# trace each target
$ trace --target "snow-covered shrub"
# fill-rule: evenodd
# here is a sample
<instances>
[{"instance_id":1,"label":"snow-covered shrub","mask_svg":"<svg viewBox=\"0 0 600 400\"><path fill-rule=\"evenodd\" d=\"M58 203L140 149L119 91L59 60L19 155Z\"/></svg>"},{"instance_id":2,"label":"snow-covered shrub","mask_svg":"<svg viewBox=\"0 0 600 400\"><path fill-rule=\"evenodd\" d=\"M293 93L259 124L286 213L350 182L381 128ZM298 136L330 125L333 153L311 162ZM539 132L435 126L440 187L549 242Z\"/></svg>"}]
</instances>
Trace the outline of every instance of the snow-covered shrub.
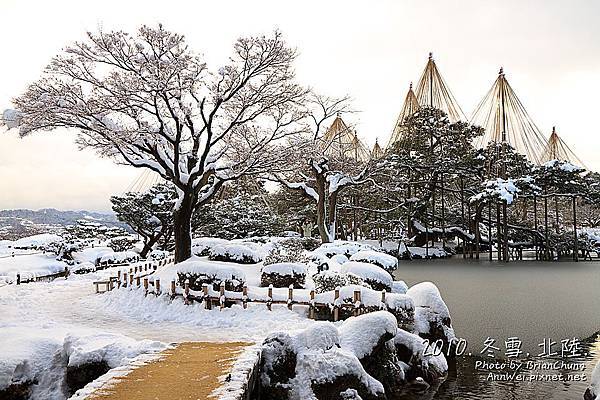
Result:
<instances>
[{"instance_id":1,"label":"snow-covered shrub","mask_svg":"<svg viewBox=\"0 0 600 400\"><path fill-rule=\"evenodd\" d=\"M302 263L307 261L307 257L305 255L305 249L300 238L286 238L272 243L272 247L268 254L264 260L264 265L279 263Z\"/></svg>"},{"instance_id":2,"label":"snow-covered shrub","mask_svg":"<svg viewBox=\"0 0 600 400\"><path fill-rule=\"evenodd\" d=\"M231 243L219 245L212 248L209 253L209 259L215 261L233 262L243 264L253 264L261 262L264 258L264 252L261 247L262 246L249 242L243 243Z\"/></svg>"},{"instance_id":3,"label":"snow-covered shrub","mask_svg":"<svg viewBox=\"0 0 600 400\"><path fill-rule=\"evenodd\" d=\"M100 258L100 264L120 264L133 263L139 261L139 254L135 252L131 251L125 251L121 252L116 252L108 253L104 255Z\"/></svg>"},{"instance_id":4,"label":"snow-covered shrub","mask_svg":"<svg viewBox=\"0 0 600 400\"><path fill-rule=\"evenodd\" d=\"M350 273L360 277L365 282L370 285L372 289L380 291L384 290L390 292L392 288L393 280L391 275L383 269L375 265L363 262L350 261L342 264L341 271L344 273Z\"/></svg>"},{"instance_id":5,"label":"snow-covered shrub","mask_svg":"<svg viewBox=\"0 0 600 400\"><path fill-rule=\"evenodd\" d=\"M381 252L370 250L361 250L352 255L350 258L351 261L356 261L368 263L376 265L384 269L390 273L394 272L398 266L398 259L390 255Z\"/></svg>"},{"instance_id":6,"label":"snow-covered shrub","mask_svg":"<svg viewBox=\"0 0 600 400\"><path fill-rule=\"evenodd\" d=\"M339 287L351 285L356 285L370 287L363 279L356 275L349 273L344 273L333 271L323 271L312 276L315 286L315 293L322 293L334 290Z\"/></svg>"},{"instance_id":7,"label":"snow-covered shrub","mask_svg":"<svg viewBox=\"0 0 600 400\"><path fill-rule=\"evenodd\" d=\"M109 239L108 246L112 248L116 252L122 252L127 251L133 248L138 241L134 238L130 236L120 236Z\"/></svg>"},{"instance_id":8,"label":"snow-covered shrub","mask_svg":"<svg viewBox=\"0 0 600 400\"><path fill-rule=\"evenodd\" d=\"M392 288L391 292L393 293L404 294L406 293L408 289L408 285L403 281L394 281L392 285Z\"/></svg>"},{"instance_id":9,"label":"snow-covered shrub","mask_svg":"<svg viewBox=\"0 0 600 400\"><path fill-rule=\"evenodd\" d=\"M266 265L261 269L261 286L266 287L272 285L279 288L292 286L298 289L303 288L306 280L306 267L304 264L296 263L277 263Z\"/></svg>"},{"instance_id":10,"label":"snow-covered shrub","mask_svg":"<svg viewBox=\"0 0 600 400\"><path fill-rule=\"evenodd\" d=\"M229 241L225 239L208 237L201 237L192 239L192 254L199 256L208 256L212 248L220 245L229 243Z\"/></svg>"},{"instance_id":11,"label":"snow-covered shrub","mask_svg":"<svg viewBox=\"0 0 600 400\"><path fill-rule=\"evenodd\" d=\"M403 329L412 331L414 329L415 307L414 302L411 297L405 294L397 293L386 294L386 303L388 311L395 316L399 327Z\"/></svg>"},{"instance_id":12,"label":"snow-covered shrub","mask_svg":"<svg viewBox=\"0 0 600 400\"><path fill-rule=\"evenodd\" d=\"M432 282L423 282L410 287L405 293L413 299L415 307L415 319L414 330L419 336L434 341L442 338L446 350L456 339L451 322L450 314L447 306L443 300L437 287Z\"/></svg>"},{"instance_id":13,"label":"snow-covered shrub","mask_svg":"<svg viewBox=\"0 0 600 400\"><path fill-rule=\"evenodd\" d=\"M211 285L215 291L220 289L221 282L225 282L225 289L232 291L242 291L246 279L244 273L235 268L221 265L216 265L213 263L207 262L193 255L190 259L174 265L175 270L176 268L179 283L182 287L188 280L191 290L201 291L204 283Z\"/></svg>"},{"instance_id":14,"label":"snow-covered shrub","mask_svg":"<svg viewBox=\"0 0 600 400\"><path fill-rule=\"evenodd\" d=\"M393 342L396 349L397 356L399 360L412 366L406 373L406 378L411 381L418 377L423 378L426 382L431 383L447 374L448 368L447 362L443 354L436 355L426 354L423 339L419 336L400 329L398 330Z\"/></svg>"}]
</instances>

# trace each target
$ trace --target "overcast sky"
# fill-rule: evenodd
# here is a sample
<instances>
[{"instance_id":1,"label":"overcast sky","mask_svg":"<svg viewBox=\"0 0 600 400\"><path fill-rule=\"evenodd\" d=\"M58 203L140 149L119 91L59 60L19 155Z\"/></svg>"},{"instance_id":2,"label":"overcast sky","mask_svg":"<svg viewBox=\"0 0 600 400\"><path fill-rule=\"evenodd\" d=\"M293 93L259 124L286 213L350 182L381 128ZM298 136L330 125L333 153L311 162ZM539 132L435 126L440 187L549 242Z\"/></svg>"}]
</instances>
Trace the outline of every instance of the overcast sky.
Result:
<instances>
[{"instance_id":1,"label":"overcast sky","mask_svg":"<svg viewBox=\"0 0 600 400\"><path fill-rule=\"evenodd\" d=\"M349 118L365 142L372 146L376 138L386 143L410 81L416 82L426 62L428 52L432 51L441 72L468 117L496 78L499 67L503 65L508 79L539 128L548 136L553 125L589 168L600 170L600 129L597 124L600 86L600 1L400 1L188 1L48 1L0 0L0 110L10 107L10 99L24 91L27 85L38 78L43 66L68 43L83 38L86 31L99 28L134 30L140 25L162 22L166 28L184 34L193 48L204 55L210 67L217 69L230 53L232 44L238 36L269 32L278 27L301 54L296 65L299 79L322 93L335 96L347 94L354 98L353 107L361 112ZM92 151L78 151L69 132L54 132L18 139L14 133L0 133L0 208L43 208L110 210L109 196L126 190L140 171L99 159Z\"/></svg>"}]
</instances>

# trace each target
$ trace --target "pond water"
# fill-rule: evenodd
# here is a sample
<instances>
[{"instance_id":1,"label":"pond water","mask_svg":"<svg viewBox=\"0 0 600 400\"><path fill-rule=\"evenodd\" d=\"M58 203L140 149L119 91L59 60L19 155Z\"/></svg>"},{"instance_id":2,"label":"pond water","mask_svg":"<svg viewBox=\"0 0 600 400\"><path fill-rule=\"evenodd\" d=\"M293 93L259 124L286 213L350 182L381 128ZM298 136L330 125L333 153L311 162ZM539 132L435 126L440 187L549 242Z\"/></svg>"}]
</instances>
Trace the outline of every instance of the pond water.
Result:
<instances>
[{"instance_id":1,"label":"pond water","mask_svg":"<svg viewBox=\"0 0 600 400\"><path fill-rule=\"evenodd\" d=\"M579 262L565 261L550 263L527 261L507 263L467 260L458 257L446 260L403 262L394 276L405 281L409 286L424 281L432 281L437 285L450 311L456 335L465 339L468 345L464 356L451 363L448 378L440 385L420 395L409 395L398 397L403 399L582 399L593 367L600 358L600 340L596 334L600 329L600 262ZM523 354L516 360L524 363L518 374L521 378L531 376L535 379L558 379L548 375L563 375L564 381L492 381L490 373L515 372L509 368L494 371L475 367L476 361L505 360L506 340L516 336L522 343ZM561 341L573 338L581 339L581 356L567 359L537 357L543 350L541 343L550 340L557 343L550 348L561 355ZM527 369L526 361L543 361L547 365L556 361L564 361L567 367L556 370ZM491 359L486 353L480 354L488 337L496 340L494 344L498 349ZM579 374L586 377L587 381L567 381ZM568 370L575 365L584 370L580 371Z\"/></svg>"}]
</instances>

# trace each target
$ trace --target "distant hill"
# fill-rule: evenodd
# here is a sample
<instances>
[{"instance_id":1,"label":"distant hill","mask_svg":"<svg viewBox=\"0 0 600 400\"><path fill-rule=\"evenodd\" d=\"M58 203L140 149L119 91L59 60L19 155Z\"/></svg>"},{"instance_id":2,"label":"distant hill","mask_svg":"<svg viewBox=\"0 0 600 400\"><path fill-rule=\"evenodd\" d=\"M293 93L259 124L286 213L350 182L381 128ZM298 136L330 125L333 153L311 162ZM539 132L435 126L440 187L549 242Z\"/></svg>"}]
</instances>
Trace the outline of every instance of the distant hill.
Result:
<instances>
[{"instance_id":1,"label":"distant hill","mask_svg":"<svg viewBox=\"0 0 600 400\"><path fill-rule=\"evenodd\" d=\"M41 233L59 233L63 230L65 226L76 224L76 220L85 219L97 222L107 226L117 226L130 230L127 225L117 220L114 214L85 211L63 211L50 208L37 210L23 209L0 210L0 239L14 240L23 237Z\"/></svg>"}]
</instances>

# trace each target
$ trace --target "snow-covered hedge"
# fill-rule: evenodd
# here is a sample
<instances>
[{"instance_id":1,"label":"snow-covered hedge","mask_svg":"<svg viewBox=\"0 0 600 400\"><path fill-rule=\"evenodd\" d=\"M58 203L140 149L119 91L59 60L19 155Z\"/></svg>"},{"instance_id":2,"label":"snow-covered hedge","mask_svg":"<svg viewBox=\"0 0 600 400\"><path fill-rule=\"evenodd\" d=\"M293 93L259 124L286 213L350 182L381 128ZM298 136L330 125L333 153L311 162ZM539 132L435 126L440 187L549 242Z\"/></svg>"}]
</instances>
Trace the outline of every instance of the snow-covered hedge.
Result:
<instances>
[{"instance_id":1,"label":"snow-covered hedge","mask_svg":"<svg viewBox=\"0 0 600 400\"><path fill-rule=\"evenodd\" d=\"M341 271L344 273L348 273L356 275L363 279L363 281L370 285L372 289L380 291L384 290L390 292L392 288L393 280L392 276L385 270L375 265L363 262L350 261L345 263L341 267Z\"/></svg>"},{"instance_id":2,"label":"snow-covered hedge","mask_svg":"<svg viewBox=\"0 0 600 400\"><path fill-rule=\"evenodd\" d=\"M398 259L392 256L378 251L368 250L361 250L352 255L350 258L351 261L356 261L368 263L376 265L386 270L387 272L391 273L397 269L398 265Z\"/></svg>"},{"instance_id":3,"label":"snow-covered hedge","mask_svg":"<svg viewBox=\"0 0 600 400\"><path fill-rule=\"evenodd\" d=\"M261 270L261 286L266 287L272 285L279 288L292 286L299 289L304 287L306 279L306 267L304 264L296 263L276 263L263 266Z\"/></svg>"},{"instance_id":4,"label":"snow-covered hedge","mask_svg":"<svg viewBox=\"0 0 600 400\"><path fill-rule=\"evenodd\" d=\"M314 261L318 263L326 262L327 260L336 255L342 255L349 257L360 251L370 250L375 252L376 248L370 245L362 243L347 241L335 241L332 243L324 243L318 248L309 253L309 257Z\"/></svg>"},{"instance_id":5,"label":"snow-covered hedge","mask_svg":"<svg viewBox=\"0 0 600 400\"><path fill-rule=\"evenodd\" d=\"M96 265L90 262L84 262L80 263L77 263L69 267L69 271L70 273L79 274L84 274L96 271Z\"/></svg>"},{"instance_id":6,"label":"snow-covered hedge","mask_svg":"<svg viewBox=\"0 0 600 400\"><path fill-rule=\"evenodd\" d=\"M184 286L185 282L189 280L190 289L198 291L202 290L202 285L205 283L211 285L214 290L219 290L221 282L225 282L225 286L226 290L237 291L241 291L246 280L244 273L234 267L231 267L208 262L193 255L191 258L185 261L168 268L176 271L180 285ZM156 275L161 279L165 278L169 271L165 271Z\"/></svg>"},{"instance_id":7,"label":"snow-covered hedge","mask_svg":"<svg viewBox=\"0 0 600 400\"><path fill-rule=\"evenodd\" d=\"M265 253L261 246L255 243L249 242L242 243L230 243L218 245L212 248L209 252L209 260L231 262L243 264L253 264L261 262L265 258Z\"/></svg>"},{"instance_id":8,"label":"snow-covered hedge","mask_svg":"<svg viewBox=\"0 0 600 400\"><path fill-rule=\"evenodd\" d=\"M229 241L225 239L208 237L201 237L192 239L192 254L199 256L208 256L212 248L220 245L229 243Z\"/></svg>"},{"instance_id":9,"label":"snow-covered hedge","mask_svg":"<svg viewBox=\"0 0 600 400\"><path fill-rule=\"evenodd\" d=\"M131 251L124 251L120 252L105 253L100 259L100 264L120 264L133 263L139 261L139 254L135 252Z\"/></svg>"}]
</instances>

